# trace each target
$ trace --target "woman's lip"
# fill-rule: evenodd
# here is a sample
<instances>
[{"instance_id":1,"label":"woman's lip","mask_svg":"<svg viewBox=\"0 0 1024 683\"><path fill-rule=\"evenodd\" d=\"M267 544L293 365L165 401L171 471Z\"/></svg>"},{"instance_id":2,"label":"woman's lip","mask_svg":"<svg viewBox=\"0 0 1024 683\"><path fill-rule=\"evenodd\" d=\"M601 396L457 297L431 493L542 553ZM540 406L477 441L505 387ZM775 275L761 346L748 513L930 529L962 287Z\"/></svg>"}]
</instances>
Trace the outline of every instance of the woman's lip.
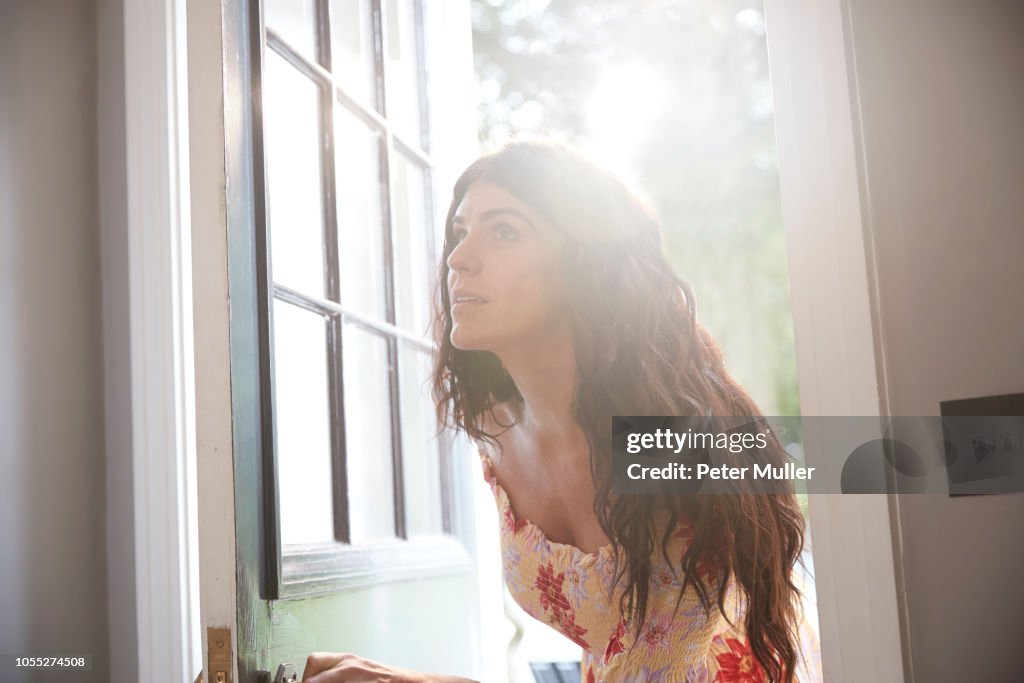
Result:
<instances>
[{"instance_id":1,"label":"woman's lip","mask_svg":"<svg viewBox=\"0 0 1024 683\"><path fill-rule=\"evenodd\" d=\"M472 300L474 301L464 301L456 302L451 305L451 309L453 312L457 310L461 310L465 308L477 305L483 305L487 303L486 301Z\"/></svg>"}]
</instances>

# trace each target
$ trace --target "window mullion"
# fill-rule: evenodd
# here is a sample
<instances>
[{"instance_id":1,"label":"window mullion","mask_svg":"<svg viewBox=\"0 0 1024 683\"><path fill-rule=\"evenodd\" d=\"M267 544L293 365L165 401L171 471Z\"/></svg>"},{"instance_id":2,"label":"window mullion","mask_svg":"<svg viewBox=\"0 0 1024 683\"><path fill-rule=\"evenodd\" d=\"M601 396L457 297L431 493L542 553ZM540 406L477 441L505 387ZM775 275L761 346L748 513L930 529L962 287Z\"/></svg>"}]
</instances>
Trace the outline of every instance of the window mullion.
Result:
<instances>
[{"instance_id":1,"label":"window mullion","mask_svg":"<svg viewBox=\"0 0 1024 683\"><path fill-rule=\"evenodd\" d=\"M387 121L387 80L385 52L388 38L380 0L373 0L375 69L377 88L377 106L384 116L385 124L382 138L381 161L382 214L384 218L385 294L387 321L393 325L397 324L396 299L394 206L393 165L392 159L394 143L390 122ZM405 510L405 496L399 374L398 341L394 336L387 335L388 367L392 448L392 472L395 532L398 538L407 538L407 526Z\"/></svg>"},{"instance_id":2,"label":"window mullion","mask_svg":"<svg viewBox=\"0 0 1024 683\"><path fill-rule=\"evenodd\" d=\"M335 312L326 315L327 327L326 331L329 397L333 517L334 538L346 544L351 542L351 532L348 489L348 468L346 438L343 346L345 341L343 316ZM321 177L322 181L325 290L327 299L334 302L341 302L340 286L335 146L335 109L337 105L332 81L318 82L320 90ZM330 73L332 64L328 0L317 0L317 61Z\"/></svg>"},{"instance_id":3,"label":"window mullion","mask_svg":"<svg viewBox=\"0 0 1024 683\"><path fill-rule=\"evenodd\" d=\"M432 134L429 103L430 76L427 55L427 24L428 20L426 3L421 0L414 0L414 28L416 37L417 85L417 95L419 103L421 138L419 142L423 154L410 150L423 164L424 221L428 271L436 277L436 267L439 255L434 224L436 217L435 211L434 182L435 168L432 161L433 149L430 138ZM440 471L436 473L440 480L441 514L442 528L445 533L451 533L453 522L453 492L451 450L450 445L441 442L438 454L438 463Z\"/></svg>"},{"instance_id":4,"label":"window mullion","mask_svg":"<svg viewBox=\"0 0 1024 683\"><path fill-rule=\"evenodd\" d=\"M260 473L263 495L263 519L261 596L266 599L279 599L282 578L281 539L281 521L277 443L276 411L274 396L273 283L273 271L270 246L266 148L264 134L263 84L266 40L262 2L253 0L254 12L250 18L248 39L251 46L249 67L254 98L259 104L252 110L252 171L255 190L253 198L254 225L255 291L257 330L256 351L259 374Z\"/></svg>"},{"instance_id":5,"label":"window mullion","mask_svg":"<svg viewBox=\"0 0 1024 683\"><path fill-rule=\"evenodd\" d=\"M422 149L427 155L431 155L431 149L428 93L428 71L426 55L426 48L425 11L424 3L419 0L414 0L413 4L417 67L417 97L419 104L421 136L419 142Z\"/></svg>"}]
</instances>

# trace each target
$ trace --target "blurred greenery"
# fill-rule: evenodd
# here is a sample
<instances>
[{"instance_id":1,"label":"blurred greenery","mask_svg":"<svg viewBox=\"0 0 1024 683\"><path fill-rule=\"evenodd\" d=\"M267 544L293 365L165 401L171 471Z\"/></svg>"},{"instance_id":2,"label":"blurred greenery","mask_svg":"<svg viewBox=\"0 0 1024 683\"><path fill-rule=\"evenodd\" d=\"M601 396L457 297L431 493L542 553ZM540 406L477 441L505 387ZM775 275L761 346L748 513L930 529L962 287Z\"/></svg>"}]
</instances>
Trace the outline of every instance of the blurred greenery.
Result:
<instances>
[{"instance_id":1,"label":"blurred greenery","mask_svg":"<svg viewBox=\"0 0 1024 683\"><path fill-rule=\"evenodd\" d=\"M659 210L672 263L695 290L699 317L723 347L729 369L767 415L799 415L787 264L781 213L765 27L760 2L752 0L472 0L475 64L480 90L479 121L481 143L488 148L517 133L538 133L566 141L622 173Z\"/></svg>"}]
</instances>

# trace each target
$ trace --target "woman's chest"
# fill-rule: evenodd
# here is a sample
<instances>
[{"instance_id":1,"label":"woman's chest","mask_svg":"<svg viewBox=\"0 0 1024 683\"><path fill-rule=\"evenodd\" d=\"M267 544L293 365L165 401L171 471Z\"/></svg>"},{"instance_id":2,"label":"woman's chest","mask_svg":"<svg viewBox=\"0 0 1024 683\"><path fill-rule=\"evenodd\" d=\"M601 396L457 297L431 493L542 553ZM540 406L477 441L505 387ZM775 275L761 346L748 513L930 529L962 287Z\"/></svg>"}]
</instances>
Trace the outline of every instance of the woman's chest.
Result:
<instances>
[{"instance_id":1,"label":"woman's chest","mask_svg":"<svg viewBox=\"0 0 1024 683\"><path fill-rule=\"evenodd\" d=\"M527 520L538 528L550 542L575 546L586 553L594 553L609 542L600 525L593 510L595 491L588 467L555 464L555 458L546 458L541 454L528 455L507 447L494 469L499 483L505 491L515 515L519 520ZM586 464L585 455L578 458Z\"/></svg>"}]
</instances>

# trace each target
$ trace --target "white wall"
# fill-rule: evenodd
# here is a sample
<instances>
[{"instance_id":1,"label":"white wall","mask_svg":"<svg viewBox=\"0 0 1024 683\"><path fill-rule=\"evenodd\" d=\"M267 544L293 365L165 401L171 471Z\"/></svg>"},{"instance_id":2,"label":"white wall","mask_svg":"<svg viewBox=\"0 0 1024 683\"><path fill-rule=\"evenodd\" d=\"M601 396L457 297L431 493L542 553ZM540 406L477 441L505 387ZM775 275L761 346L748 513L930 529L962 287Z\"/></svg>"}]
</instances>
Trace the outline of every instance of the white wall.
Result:
<instances>
[{"instance_id":1,"label":"white wall","mask_svg":"<svg viewBox=\"0 0 1024 683\"><path fill-rule=\"evenodd\" d=\"M868 215L876 243L881 339L893 415L939 415L939 400L1024 391L1024 4L1013 0L850 0L849 35L854 55L861 116ZM1024 494L979 497L901 496L897 508L905 583L910 665L916 682L1024 681Z\"/></svg>"},{"instance_id":2,"label":"white wall","mask_svg":"<svg viewBox=\"0 0 1024 683\"><path fill-rule=\"evenodd\" d=\"M0 653L94 655L92 676L75 676L76 680L108 681L103 359L97 170L96 20L94 3L80 0L10 0L0 3L0 545L3 555L0 586ZM5 681L54 679L54 672L17 675L5 670L0 675Z\"/></svg>"}]
</instances>

